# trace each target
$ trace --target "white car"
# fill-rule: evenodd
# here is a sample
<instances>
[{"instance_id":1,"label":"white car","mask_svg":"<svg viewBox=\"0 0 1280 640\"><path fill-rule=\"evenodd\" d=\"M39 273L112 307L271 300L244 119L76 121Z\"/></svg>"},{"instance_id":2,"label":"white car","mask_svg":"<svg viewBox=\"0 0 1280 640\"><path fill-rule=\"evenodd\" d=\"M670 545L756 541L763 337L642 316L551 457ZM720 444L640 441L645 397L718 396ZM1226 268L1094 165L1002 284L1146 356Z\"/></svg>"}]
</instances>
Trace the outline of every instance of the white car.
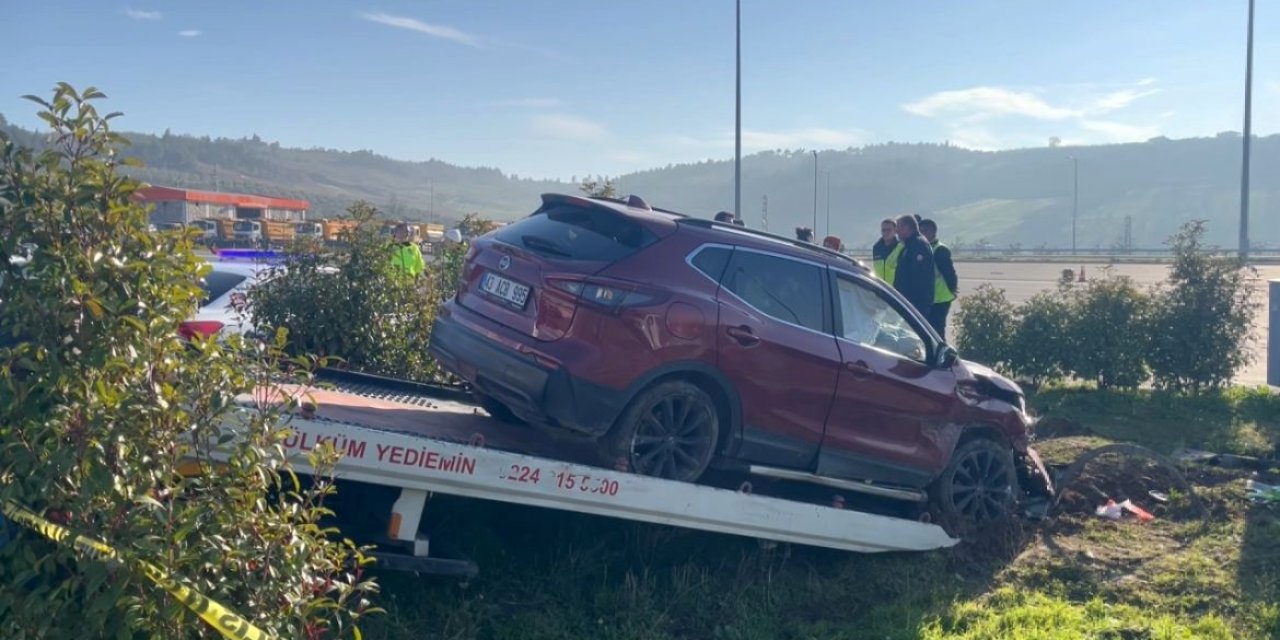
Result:
<instances>
[{"instance_id":1,"label":"white car","mask_svg":"<svg viewBox=\"0 0 1280 640\"><path fill-rule=\"evenodd\" d=\"M254 331L254 326L245 309L246 297L250 287L263 281L273 265L261 262L250 262L215 258L211 263L211 269L204 277L201 283L206 295L194 317L180 324L178 333L188 340L196 336L207 337L233 333L250 334Z\"/></svg>"}]
</instances>

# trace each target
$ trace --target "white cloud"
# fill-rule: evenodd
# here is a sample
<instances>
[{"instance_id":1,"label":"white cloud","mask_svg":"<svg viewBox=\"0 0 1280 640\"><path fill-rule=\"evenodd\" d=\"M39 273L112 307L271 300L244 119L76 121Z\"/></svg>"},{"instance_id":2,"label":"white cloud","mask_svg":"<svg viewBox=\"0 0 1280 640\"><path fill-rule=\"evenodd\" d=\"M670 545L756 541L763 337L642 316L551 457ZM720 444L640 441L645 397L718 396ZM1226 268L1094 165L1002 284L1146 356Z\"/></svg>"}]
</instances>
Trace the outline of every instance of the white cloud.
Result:
<instances>
[{"instance_id":1,"label":"white cloud","mask_svg":"<svg viewBox=\"0 0 1280 640\"><path fill-rule=\"evenodd\" d=\"M451 41L471 47L481 48L482 44L479 38L450 26L430 24L410 17L396 16L380 13L361 13L360 17L364 20L393 27L421 33L432 37Z\"/></svg>"},{"instance_id":2,"label":"white cloud","mask_svg":"<svg viewBox=\"0 0 1280 640\"><path fill-rule=\"evenodd\" d=\"M1050 105L1034 93L982 86L969 89L939 92L902 106L907 112L926 117L935 117L950 114L973 120L978 120L998 116L1020 116L1043 120L1061 120L1080 116L1082 112Z\"/></svg>"},{"instance_id":3,"label":"white cloud","mask_svg":"<svg viewBox=\"0 0 1280 640\"><path fill-rule=\"evenodd\" d=\"M126 8L125 11L126 15L131 18L136 20L157 21L161 20L163 17L161 12L157 11L151 11L137 10L130 8Z\"/></svg>"},{"instance_id":4,"label":"white cloud","mask_svg":"<svg viewBox=\"0 0 1280 640\"><path fill-rule=\"evenodd\" d=\"M1133 89L1126 89L1106 94L1094 101L1094 108L1090 111L1101 113L1105 113L1126 108L1138 99L1158 93L1159 89L1152 89L1141 91Z\"/></svg>"},{"instance_id":5,"label":"white cloud","mask_svg":"<svg viewBox=\"0 0 1280 640\"><path fill-rule=\"evenodd\" d=\"M192 38L200 36L203 33L199 30L189 29L178 32L178 35L188 38Z\"/></svg>"},{"instance_id":6,"label":"white cloud","mask_svg":"<svg viewBox=\"0 0 1280 640\"><path fill-rule=\"evenodd\" d=\"M865 131L854 129L834 129L814 127L797 129L769 131L759 130L743 130L742 135L743 154L776 149L817 148L842 148L862 145L871 138ZM718 153L735 147L732 132L721 135L703 138L694 136L675 134L663 136L658 141L664 146L695 152Z\"/></svg>"},{"instance_id":7,"label":"white cloud","mask_svg":"<svg viewBox=\"0 0 1280 640\"><path fill-rule=\"evenodd\" d=\"M948 136L948 142L957 146L969 149L984 151L994 150L1008 146L1008 141L1003 140L984 127L971 126L953 129Z\"/></svg>"},{"instance_id":8,"label":"white cloud","mask_svg":"<svg viewBox=\"0 0 1280 640\"><path fill-rule=\"evenodd\" d=\"M1129 85L1104 91L1096 85L1081 85L1016 89L988 86L938 92L902 106L906 112L938 120L948 129L948 139L959 146L984 150L1037 145L1050 136L1090 143L1141 141L1160 135L1159 127L1149 124L1133 124L1100 118L1105 115L1126 110L1139 100L1159 92L1155 78L1145 78Z\"/></svg>"},{"instance_id":9,"label":"white cloud","mask_svg":"<svg viewBox=\"0 0 1280 640\"><path fill-rule=\"evenodd\" d=\"M607 129L601 124L582 117L565 114L545 114L532 117L530 121L533 132L538 135L559 140L576 141L597 141L607 136Z\"/></svg>"},{"instance_id":10,"label":"white cloud","mask_svg":"<svg viewBox=\"0 0 1280 640\"><path fill-rule=\"evenodd\" d=\"M1084 120L1079 123L1080 128L1095 133L1101 134L1106 142L1134 142L1145 141L1160 135L1159 128L1151 125L1136 125L1110 121Z\"/></svg>"},{"instance_id":11,"label":"white cloud","mask_svg":"<svg viewBox=\"0 0 1280 640\"><path fill-rule=\"evenodd\" d=\"M840 148L859 145L868 139L864 132L856 130L839 130L823 128L805 128L801 129L774 131L744 131L742 137L744 152L751 152L772 149L815 148L813 147ZM728 142L732 143L732 137Z\"/></svg>"},{"instance_id":12,"label":"white cloud","mask_svg":"<svg viewBox=\"0 0 1280 640\"><path fill-rule=\"evenodd\" d=\"M530 108L534 109L541 108L554 108L564 106L564 102L558 98L540 97L530 97L495 101L489 104L494 106L503 107Z\"/></svg>"}]
</instances>

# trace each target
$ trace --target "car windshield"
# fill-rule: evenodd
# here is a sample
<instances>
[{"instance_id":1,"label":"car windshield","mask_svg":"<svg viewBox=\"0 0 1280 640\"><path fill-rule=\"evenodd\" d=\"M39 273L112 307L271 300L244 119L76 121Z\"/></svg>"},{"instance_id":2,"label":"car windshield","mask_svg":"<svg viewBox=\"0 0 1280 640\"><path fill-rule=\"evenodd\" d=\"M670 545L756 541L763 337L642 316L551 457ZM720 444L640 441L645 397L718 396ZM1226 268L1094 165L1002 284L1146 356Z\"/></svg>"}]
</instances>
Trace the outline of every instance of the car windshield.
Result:
<instances>
[{"instance_id":1,"label":"car windshield","mask_svg":"<svg viewBox=\"0 0 1280 640\"><path fill-rule=\"evenodd\" d=\"M205 292L205 296L200 307L206 307L245 281L248 277L242 274L215 270L207 274L202 281L201 285Z\"/></svg>"},{"instance_id":2,"label":"car windshield","mask_svg":"<svg viewBox=\"0 0 1280 640\"><path fill-rule=\"evenodd\" d=\"M234 230L239 231L253 231L255 228L255 223L244 221L234 223Z\"/></svg>"},{"instance_id":3,"label":"car windshield","mask_svg":"<svg viewBox=\"0 0 1280 640\"><path fill-rule=\"evenodd\" d=\"M626 257L656 241L657 237L637 221L602 207L553 206L524 219L504 227L496 233L495 238L502 242L527 249L543 255L560 259L578 261L613 262Z\"/></svg>"}]
</instances>

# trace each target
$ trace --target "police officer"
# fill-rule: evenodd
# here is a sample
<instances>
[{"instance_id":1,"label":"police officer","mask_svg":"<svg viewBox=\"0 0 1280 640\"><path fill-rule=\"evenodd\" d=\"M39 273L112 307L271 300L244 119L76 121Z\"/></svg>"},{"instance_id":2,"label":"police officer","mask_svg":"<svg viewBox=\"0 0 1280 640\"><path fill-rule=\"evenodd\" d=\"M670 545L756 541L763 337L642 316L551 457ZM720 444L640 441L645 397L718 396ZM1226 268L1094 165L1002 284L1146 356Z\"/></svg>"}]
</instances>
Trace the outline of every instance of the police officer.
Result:
<instances>
[{"instance_id":1,"label":"police officer","mask_svg":"<svg viewBox=\"0 0 1280 640\"><path fill-rule=\"evenodd\" d=\"M875 274L891 285L894 281L894 271L896 267L896 262L902 246L898 241L895 221L891 218L885 218L880 224L881 236L873 246L873 262Z\"/></svg>"},{"instance_id":2,"label":"police officer","mask_svg":"<svg viewBox=\"0 0 1280 640\"><path fill-rule=\"evenodd\" d=\"M934 253L935 274L934 296L932 309L928 317L930 323L941 337L945 340L947 319L952 302L956 299L958 288L958 277L954 266L950 248L937 240L937 223L930 219L920 221L920 232L929 243Z\"/></svg>"},{"instance_id":3,"label":"police officer","mask_svg":"<svg viewBox=\"0 0 1280 640\"><path fill-rule=\"evenodd\" d=\"M927 319L931 317L934 296L935 267L932 249L929 244L920 234L919 223L916 217L908 214L899 217L896 222L898 240L901 246L894 273L893 286Z\"/></svg>"},{"instance_id":4,"label":"police officer","mask_svg":"<svg viewBox=\"0 0 1280 640\"><path fill-rule=\"evenodd\" d=\"M393 233L395 244L391 259L393 268L415 280L425 271L425 263L419 246L410 240L410 231L407 224L398 224Z\"/></svg>"}]
</instances>

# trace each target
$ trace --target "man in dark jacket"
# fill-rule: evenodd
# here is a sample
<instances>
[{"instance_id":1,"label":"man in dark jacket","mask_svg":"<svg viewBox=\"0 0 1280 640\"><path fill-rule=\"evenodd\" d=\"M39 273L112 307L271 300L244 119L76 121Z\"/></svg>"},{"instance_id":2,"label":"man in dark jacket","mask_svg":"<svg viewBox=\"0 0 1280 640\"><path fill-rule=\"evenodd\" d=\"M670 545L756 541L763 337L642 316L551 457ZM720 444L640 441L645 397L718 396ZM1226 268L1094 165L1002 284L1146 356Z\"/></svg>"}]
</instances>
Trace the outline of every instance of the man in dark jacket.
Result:
<instances>
[{"instance_id":1,"label":"man in dark jacket","mask_svg":"<svg viewBox=\"0 0 1280 640\"><path fill-rule=\"evenodd\" d=\"M950 249L937 239L937 223L930 219L920 221L920 232L930 244L934 254L935 271L936 270L933 306L928 319L939 335L945 340L947 319L950 308L958 293L958 277L954 266Z\"/></svg>"},{"instance_id":2,"label":"man in dark jacket","mask_svg":"<svg viewBox=\"0 0 1280 640\"><path fill-rule=\"evenodd\" d=\"M898 240L902 245L894 276L894 286L926 319L930 317L933 305L935 284L935 266L933 252L929 244L920 234L918 219L912 215L903 215L896 220Z\"/></svg>"}]
</instances>

